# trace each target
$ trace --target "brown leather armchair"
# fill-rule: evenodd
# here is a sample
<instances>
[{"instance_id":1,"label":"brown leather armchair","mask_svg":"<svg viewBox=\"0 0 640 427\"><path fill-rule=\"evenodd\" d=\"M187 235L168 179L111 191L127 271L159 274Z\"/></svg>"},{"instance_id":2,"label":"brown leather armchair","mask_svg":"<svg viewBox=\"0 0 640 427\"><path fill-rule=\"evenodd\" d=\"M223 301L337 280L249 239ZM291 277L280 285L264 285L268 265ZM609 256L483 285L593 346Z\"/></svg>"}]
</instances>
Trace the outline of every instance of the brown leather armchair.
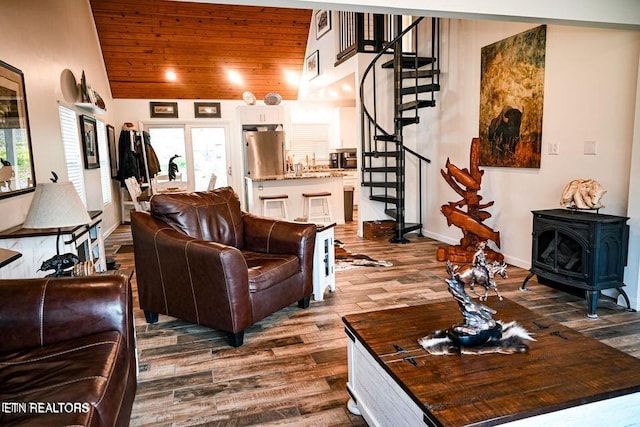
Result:
<instances>
[{"instance_id":1,"label":"brown leather armchair","mask_svg":"<svg viewBox=\"0 0 640 427\"><path fill-rule=\"evenodd\" d=\"M238 196L230 186L212 191L180 194L158 194L151 199L151 212L132 212L132 227L139 302L149 323L157 322L159 313L228 332L229 345L237 347L243 344L244 329L269 315L297 301L300 308L307 308L312 294L312 272L316 227L311 224L301 224L260 217L241 211Z\"/></svg>"},{"instance_id":2,"label":"brown leather armchair","mask_svg":"<svg viewBox=\"0 0 640 427\"><path fill-rule=\"evenodd\" d=\"M96 275L78 278L48 278L0 280L0 402L10 405L0 410L0 426L54 426L71 425L94 426L128 426L136 390L136 361L131 288L127 277L118 275Z\"/></svg>"}]
</instances>

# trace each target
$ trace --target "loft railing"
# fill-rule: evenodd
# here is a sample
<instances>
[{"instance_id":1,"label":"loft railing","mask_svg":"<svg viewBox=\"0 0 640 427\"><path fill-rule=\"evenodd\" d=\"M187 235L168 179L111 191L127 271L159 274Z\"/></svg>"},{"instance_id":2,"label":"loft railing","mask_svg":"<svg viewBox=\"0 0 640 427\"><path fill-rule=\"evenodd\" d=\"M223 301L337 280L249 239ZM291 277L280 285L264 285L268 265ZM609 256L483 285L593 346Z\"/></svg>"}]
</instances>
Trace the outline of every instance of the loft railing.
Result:
<instances>
[{"instance_id":1,"label":"loft railing","mask_svg":"<svg viewBox=\"0 0 640 427\"><path fill-rule=\"evenodd\" d=\"M343 12L337 12L338 44L338 53L336 59L338 63L342 62L357 53L367 52L374 53L380 52L396 34L396 23L392 15L375 14L371 13Z\"/></svg>"}]
</instances>

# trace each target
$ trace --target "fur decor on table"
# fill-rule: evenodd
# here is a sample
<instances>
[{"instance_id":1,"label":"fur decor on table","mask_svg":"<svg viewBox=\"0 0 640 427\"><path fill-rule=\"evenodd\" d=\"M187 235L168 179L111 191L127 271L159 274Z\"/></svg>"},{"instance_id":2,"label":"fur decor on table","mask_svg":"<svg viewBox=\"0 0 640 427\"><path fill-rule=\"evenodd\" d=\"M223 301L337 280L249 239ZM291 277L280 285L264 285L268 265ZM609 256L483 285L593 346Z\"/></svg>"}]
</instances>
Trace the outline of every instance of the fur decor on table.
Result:
<instances>
[{"instance_id":1,"label":"fur decor on table","mask_svg":"<svg viewBox=\"0 0 640 427\"><path fill-rule=\"evenodd\" d=\"M573 209L582 209L586 210L591 209L598 209L604 207L601 203L601 199L606 191L602 185L595 180L591 179L575 179L570 182L564 187L560 201L562 207Z\"/></svg>"},{"instance_id":2,"label":"fur decor on table","mask_svg":"<svg viewBox=\"0 0 640 427\"><path fill-rule=\"evenodd\" d=\"M482 354L493 353L510 354L527 352L528 346L525 341L528 340L535 341L528 331L515 321L508 322L496 321L502 328L502 336L499 340L487 342L478 346L471 347L461 346L454 343L447 335L446 331L436 331L418 340L418 343L429 353L435 355L470 354Z\"/></svg>"}]
</instances>

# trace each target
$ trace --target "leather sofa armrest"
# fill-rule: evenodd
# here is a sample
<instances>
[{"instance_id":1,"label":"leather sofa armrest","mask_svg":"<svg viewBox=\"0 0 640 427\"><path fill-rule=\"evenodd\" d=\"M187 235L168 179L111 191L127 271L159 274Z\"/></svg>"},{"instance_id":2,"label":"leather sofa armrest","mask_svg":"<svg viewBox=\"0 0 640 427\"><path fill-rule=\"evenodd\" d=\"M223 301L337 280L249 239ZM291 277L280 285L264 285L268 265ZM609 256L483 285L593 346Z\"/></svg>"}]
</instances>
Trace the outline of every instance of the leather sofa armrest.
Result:
<instances>
[{"instance_id":1,"label":"leather sofa armrest","mask_svg":"<svg viewBox=\"0 0 640 427\"><path fill-rule=\"evenodd\" d=\"M49 278L0 280L0 333L3 338L0 347L3 352L39 347L101 332L117 330L126 338L128 347L134 347L132 303L130 283L127 277L120 275L95 275L86 277L68 278Z\"/></svg>"}]
</instances>

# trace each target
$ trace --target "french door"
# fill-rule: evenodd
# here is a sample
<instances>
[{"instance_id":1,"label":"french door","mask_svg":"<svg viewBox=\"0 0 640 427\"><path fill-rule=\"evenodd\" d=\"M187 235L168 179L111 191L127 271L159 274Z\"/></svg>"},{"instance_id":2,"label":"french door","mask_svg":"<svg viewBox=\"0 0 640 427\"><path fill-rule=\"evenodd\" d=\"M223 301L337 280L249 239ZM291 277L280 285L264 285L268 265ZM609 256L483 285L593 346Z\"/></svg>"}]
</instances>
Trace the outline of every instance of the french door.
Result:
<instances>
[{"instance_id":1,"label":"french door","mask_svg":"<svg viewBox=\"0 0 640 427\"><path fill-rule=\"evenodd\" d=\"M229 130L227 126L181 124L177 125L146 124L144 129L149 132L151 139L151 144L158 158L161 168L160 175L167 175L169 162L173 158L183 181L187 181L187 187L193 191L202 191L207 190L212 174L216 175L216 188L228 185L229 177L229 155L228 138Z\"/></svg>"}]
</instances>

